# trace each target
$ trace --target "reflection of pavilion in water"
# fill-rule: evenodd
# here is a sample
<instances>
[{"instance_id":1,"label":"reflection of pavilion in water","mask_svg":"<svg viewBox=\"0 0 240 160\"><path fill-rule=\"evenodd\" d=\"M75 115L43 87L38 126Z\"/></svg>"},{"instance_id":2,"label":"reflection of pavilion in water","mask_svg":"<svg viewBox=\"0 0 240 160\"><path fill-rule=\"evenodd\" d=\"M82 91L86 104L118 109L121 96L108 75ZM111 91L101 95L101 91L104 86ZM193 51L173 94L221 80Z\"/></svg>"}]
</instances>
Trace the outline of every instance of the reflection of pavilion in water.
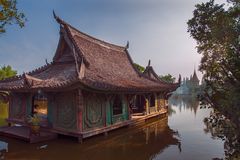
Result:
<instances>
[{"instance_id":1,"label":"reflection of pavilion in water","mask_svg":"<svg viewBox=\"0 0 240 160\"><path fill-rule=\"evenodd\" d=\"M195 116L199 105L199 102L197 98L192 96L186 95L174 95L169 98L169 106L178 106L178 107L181 113L182 108L183 109L189 109L194 112Z\"/></svg>"},{"instance_id":2,"label":"reflection of pavilion in water","mask_svg":"<svg viewBox=\"0 0 240 160\"><path fill-rule=\"evenodd\" d=\"M166 117L160 120L149 122L140 126L136 126L119 130L109 133L107 138L102 137L97 137L90 139L86 141L82 144L74 145L68 141L61 144L62 143L61 139L53 142L48 142L49 148L47 148L47 152L41 152L35 148L28 145L24 143L20 143L12 140L9 143L9 152L5 154L7 159L20 159L24 157L24 159L28 159L39 158L44 156L47 159L66 159L66 157L72 157L69 159L81 159L79 158L88 159L116 159L114 160L123 159L150 159L156 155L162 152L171 145L176 145L181 153L181 144L178 138L179 137L178 133L169 128L168 123L168 118ZM28 151L26 155L26 147ZM62 147L58 146L62 145Z\"/></svg>"}]
</instances>

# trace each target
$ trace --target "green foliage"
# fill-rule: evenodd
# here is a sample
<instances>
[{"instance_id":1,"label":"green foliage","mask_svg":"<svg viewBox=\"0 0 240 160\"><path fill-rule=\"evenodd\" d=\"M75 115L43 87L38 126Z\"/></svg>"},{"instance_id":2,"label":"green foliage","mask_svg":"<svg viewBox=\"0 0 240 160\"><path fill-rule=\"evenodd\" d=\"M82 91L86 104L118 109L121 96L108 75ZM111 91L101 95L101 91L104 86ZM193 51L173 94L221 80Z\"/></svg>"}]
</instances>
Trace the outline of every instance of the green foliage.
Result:
<instances>
[{"instance_id":1,"label":"green foliage","mask_svg":"<svg viewBox=\"0 0 240 160\"><path fill-rule=\"evenodd\" d=\"M40 121L41 121L40 117L36 114L34 114L34 115L29 117L28 122L29 124L34 125L40 125Z\"/></svg>"},{"instance_id":2,"label":"green foliage","mask_svg":"<svg viewBox=\"0 0 240 160\"><path fill-rule=\"evenodd\" d=\"M240 132L232 122L220 113L218 111L214 110L211 114L210 116L205 118L204 121L206 128L204 129L205 133L210 133L212 138L213 137L215 138L222 139L224 142L225 156L225 160L239 160L240 158Z\"/></svg>"},{"instance_id":3,"label":"green foliage","mask_svg":"<svg viewBox=\"0 0 240 160\"><path fill-rule=\"evenodd\" d=\"M176 79L176 78L171 75L172 74L169 74L165 75L160 75L159 78L164 81L170 83L174 83Z\"/></svg>"},{"instance_id":4,"label":"green foliage","mask_svg":"<svg viewBox=\"0 0 240 160\"><path fill-rule=\"evenodd\" d=\"M4 80L3 79L15 76L17 73L17 71L13 70L12 70L11 66L7 65L9 66L4 66L0 68L0 80Z\"/></svg>"},{"instance_id":5,"label":"green foliage","mask_svg":"<svg viewBox=\"0 0 240 160\"><path fill-rule=\"evenodd\" d=\"M203 74L204 81L206 82L206 96L208 101L216 107L223 113L236 120L237 120L240 115L240 35L240 0L228 0L229 5L227 6L231 6L227 8L222 4L215 4L214 0L210 0L209 2L198 4L195 6L196 8L193 13L193 18L188 21L188 31L193 38L197 41L197 47L198 51L202 56L200 67L200 70Z\"/></svg>"},{"instance_id":6,"label":"green foliage","mask_svg":"<svg viewBox=\"0 0 240 160\"><path fill-rule=\"evenodd\" d=\"M143 73L145 69L146 68L136 63L134 63L134 66L142 73Z\"/></svg>"},{"instance_id":7,"label":"green foliage","mask_svg":"<svg viewBox=\"0 0 240 160\"><path fill-rule=\"evenodd\" d=\"M25 20L26 22L25 15L23 13L19 12L16 6L17 2L16 0L0 0L0 34L5 32L6 30L6 25L10 25L14 23L19 25L21 28L24 27Z\"/></svg>"}]
</instances>

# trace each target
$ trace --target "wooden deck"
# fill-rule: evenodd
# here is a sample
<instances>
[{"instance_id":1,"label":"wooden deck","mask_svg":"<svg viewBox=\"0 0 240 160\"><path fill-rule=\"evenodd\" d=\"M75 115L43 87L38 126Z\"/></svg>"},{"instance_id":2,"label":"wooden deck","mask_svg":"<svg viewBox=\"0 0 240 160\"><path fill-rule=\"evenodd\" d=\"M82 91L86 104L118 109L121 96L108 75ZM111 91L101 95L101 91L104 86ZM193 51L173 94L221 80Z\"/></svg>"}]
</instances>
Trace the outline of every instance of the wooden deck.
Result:
<instances>
[{"instance_id":1,"label":"wooden deck","mask_svg":"<svg viewBox=\"0 0 240 160\"><path fill-rule=\"evenodd\" d=\"M29 127L25 126L12 126L8 127L8 126L6 127L0 127L0 135L3 136L14 138L20 139L30 143L35 143L55 139L57 138L57 134L56 133L46 132L48 131L43 131L41 130L39 135L30 134L30 130Z\"/></svg>"},{"instance_id":2,"label":"wooden deck","mask_svg":"<svg viewBox=\"0 0 240 160\"><path fill-rule=\"evenodd\" d=\"M95 130L86 131L82 132L82 138L86 138L89 137L103 133L105 133L105 134L110 131L113 130L123 127L127 126L133 123L133 121L131 120L127 120L129 121L125 121L120 123L113 124L113 125L101 128L93 129Z\"/></svg>"},{"instance_id":3,"label":"wooden deck","mask_svg":"<svg viewBox=\"0 0 240 160\"><path fill-rule=\"evenodd\" d=\"M167 114L167 109L163 109L158 112L156 112L146 115L140 114L136 114L130 118L132 119L127 121L126 121L109 126L88 131L85 131L80 134L82 134L82 138L85 138L100 134L109 132L109 131L117 129L125 126L132 125L136 125L144 123L149 119L156 118L163 116Z\"/></svg>"},{"instance_id":4,"label":"wooden deck","mask_svg":"<svg viewBox=\"0 0 240 160\"><path fill-rule=\"evenodd\" d=\"M148 120L153 118L157 118L165 115L168 113L167 109L163 109L163 110L158 111L160 112L156 112L146 115L140 115L142 114L136 115L138 114L132 115L133 125L136 125L144 123Z\"/></svg>"},{"instance_id":5,"label":"wooden deck","mask_svg":"<svg viewBox=\"0 0 240 160\"><path fill-rule=\"evenodd\" d=\"M108 126L87 131L79 132L72 132L55 129L41 129L40 134L41 135L36 135L30 134L30 130L29 127L25 126L18 126L4 127L0 127L0 136L5 136L19 139L23 140L27 142L34 143L56 139L58 134L61 134L76 137L77 137L80 143L85 138L101 134L103 134L107 135L107 133L113 130L123 127L131 125L131 126L135 126L144 124L147 120L154 118L158 118L166 115L167 113L167 109L156 112L147 115L141 114L135 114L131 116L131 120L126 120L128 121L121 122Z\"/></svg>"}]
</instances>

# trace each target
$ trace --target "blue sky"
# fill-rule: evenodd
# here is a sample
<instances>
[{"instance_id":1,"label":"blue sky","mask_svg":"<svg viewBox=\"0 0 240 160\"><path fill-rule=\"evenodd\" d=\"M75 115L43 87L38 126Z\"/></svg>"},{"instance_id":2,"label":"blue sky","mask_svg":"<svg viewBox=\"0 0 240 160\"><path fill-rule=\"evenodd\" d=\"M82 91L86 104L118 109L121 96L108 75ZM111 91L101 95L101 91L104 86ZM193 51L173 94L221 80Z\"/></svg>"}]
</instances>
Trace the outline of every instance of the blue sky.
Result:
<instances>
[{"instance_id":1,"label":"blue sky","mask_svg":"<svg viewBox=\"0 0 240 160\"><path fill-rule=\"evenodd\" d=\"M201 56L197 53L195 41L191 38L187 32L187 20L192 17L192 12L196 3L205 2L207 0L43 0L39 1L29 0L18 0L18 8L25 13L27 19L26 26L21 29L17 25L8 26L6 33L0 35L0 66L6 65L10 65L21 74L24 72L30 71L45 64L45 60L51 61L57 47L59 36L59 26L54 19L52 14L53 8L57 15L81 31L96 37L105 41L123 46L129 41L130 45L129 51L133 60L141 65L146 66L150 58L151 63L157 73L163 75L169 73L175 76L182 73L182 76L190 76L193 72L194 66L198 67ZM217 0L216 2L226 2L223 0Z\"/></svg>"}]
</instances>

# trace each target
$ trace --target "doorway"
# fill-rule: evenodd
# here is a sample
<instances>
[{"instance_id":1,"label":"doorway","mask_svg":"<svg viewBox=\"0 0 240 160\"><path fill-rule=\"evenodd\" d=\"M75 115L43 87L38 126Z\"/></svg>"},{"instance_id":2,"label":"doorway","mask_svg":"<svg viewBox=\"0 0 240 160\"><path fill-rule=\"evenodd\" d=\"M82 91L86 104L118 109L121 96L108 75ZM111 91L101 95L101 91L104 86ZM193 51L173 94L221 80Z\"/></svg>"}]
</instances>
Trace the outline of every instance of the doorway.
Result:
<instances>
[{"instance_id":1,"label":"doorway","mask_svg":"<svg viewBox=\"0 0 240 160\"><path fill-rule=\"evenodd\" d=\"M133 108L131 108L133 113L143 113L145 110L146 101L144 96L142 95L136 95L134 98L134 105L131 107Z\"/></svg>"},{"instance_id":2,"label":"doorway","mask_svg":"<svg viewBox=\"0 0 240 160\"><path fill-rule=\"evenodd\" d=\"M37 116L41 118L42 121L47 120L48 108L48 101L47 97L43 92L39 91L38 92L38 93L33 96L32 99L32 115L36 114Z\"/></svg>"}]
</instances>

